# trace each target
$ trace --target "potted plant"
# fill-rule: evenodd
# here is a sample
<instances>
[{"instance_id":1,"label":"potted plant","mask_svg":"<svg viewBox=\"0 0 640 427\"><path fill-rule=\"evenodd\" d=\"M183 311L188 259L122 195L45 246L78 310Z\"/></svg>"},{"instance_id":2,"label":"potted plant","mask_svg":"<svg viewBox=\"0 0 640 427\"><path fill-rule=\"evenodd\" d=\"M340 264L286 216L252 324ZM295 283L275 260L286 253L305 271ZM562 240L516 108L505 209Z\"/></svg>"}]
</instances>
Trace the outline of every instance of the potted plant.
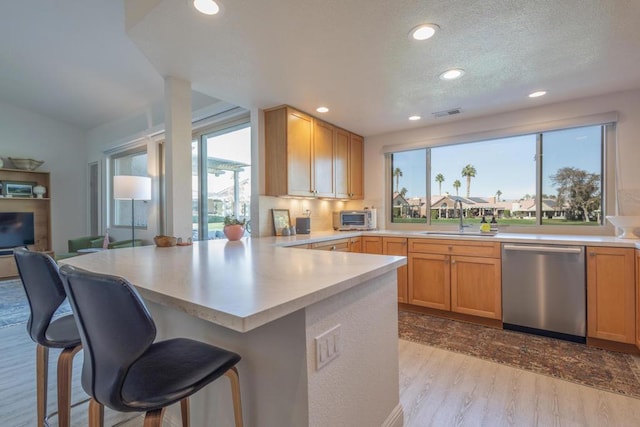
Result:
<instances>
[{"instance_id":1,"label":"potted plant","mask_svg":"<svg viewBox=\"0 0 640 427\"><path fill-rule=\"evenodd\" d=\"M245 226L246 220L244 219L240 220L233 216L227 215L224 219L224 225L223 232L229 241L235 241L240 239L244 234L245 230Z\"/></svg>"}]
</instances>

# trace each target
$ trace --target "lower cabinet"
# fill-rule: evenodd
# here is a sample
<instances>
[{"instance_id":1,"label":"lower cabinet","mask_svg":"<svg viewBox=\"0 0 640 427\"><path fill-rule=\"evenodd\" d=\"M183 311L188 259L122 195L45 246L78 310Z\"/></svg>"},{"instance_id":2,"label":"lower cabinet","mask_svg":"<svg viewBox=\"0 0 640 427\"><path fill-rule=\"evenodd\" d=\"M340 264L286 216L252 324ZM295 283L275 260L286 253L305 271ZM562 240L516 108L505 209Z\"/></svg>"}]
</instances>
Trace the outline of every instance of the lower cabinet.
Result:
<instances>
[{"instance_id":1,"label":"lower cabinet","mask_svg":"<svg viewBox=\"0 0 640 427\"><path fill-rule=\"evenodd\" d=\"M370 254L383 254L382 237L366 236L362 236L362 252Z\"/></svg>"},{"instance_id":2,"label":"lower cabinet","mask_svg":"<svg viewBox=\"0 0 640 427\"><path fill-rule=\"evenodd\" d=\"M316 243L312 243L310 249L322 250L344 252L349 252L349 239L345 238L346 239L339 239L321 242Z\"/></svg>"},{"instance_id":3,"label":"lower cabinet","mask_svg":"<svg viewBox=\"0 0 640 427\"><path fill-rule=\"evenodd\" d=\"M636 315L635 250L631 248L597 247L587 247L587 325L588 337L632 344L636 344Z\"/></svg>"},{"instance_id":4,"label":"lower cabinet","mask_svg":"<svg viewBox=\"0 0 640 427\"><path fill-rule=\"evenodd\" d=\"M362 251L362 238L360 237L356 237L349 239L349 251L352 252L361 253Z\"/></svg>"},{"instance_id":5,"label":"lower cabinet","mask_svg":"<svg viewBox=\"0 0 640 427\"><path fill-rule=\"evenodd\" d=\"M407 238L382 237L383 254L387 255L406 256L408 252L407 247ZM407 303L408 301L408 266L404 265L397 269L398 302Z\"/></svg>"},{"instance_id":6,"label":"lower cabinet","mask_svg":"<svg viewBox=\"0 0 640 427\"><path fill-rule=\"evenodd\" d=\"M408 261L408 303L436 309L500 320L502 316L501 295L501 273L500 244L493 242L408 239L409 244Z\"/></svg>"}]
</instances>

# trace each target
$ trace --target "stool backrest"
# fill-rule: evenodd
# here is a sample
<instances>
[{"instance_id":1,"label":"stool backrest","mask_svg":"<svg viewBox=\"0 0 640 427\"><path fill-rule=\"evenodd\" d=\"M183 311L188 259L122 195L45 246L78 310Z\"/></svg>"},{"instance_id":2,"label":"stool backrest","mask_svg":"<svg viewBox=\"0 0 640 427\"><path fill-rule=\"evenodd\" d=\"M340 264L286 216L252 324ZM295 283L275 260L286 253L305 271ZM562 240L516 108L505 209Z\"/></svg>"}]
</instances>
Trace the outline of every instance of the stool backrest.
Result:
<instances>
[{"instance_id":1,"label":"stool backrest","mask_svg":"<svg viewBox=\"0 0 640 427\"><path fill-rule=\"evenodd\" d=\"M84 352L84 363L82 375L82 383L84 390L98 402L115 410L126 410L127 406L123 405L121 391L124 379L131 364L137 360L155 340L156 328L151 316L138 293L125 279L114 276L95 273L66 265L60 269L65 289L71 305L79 331Z\"/></svg>"},{"instance_id":2,"label":"stool backrest","mask_svg":"<svg viewBox=\"0 0 640 427\"><path fill-rule=\"evenodd\" d=\"M50 256L41 252L30 251L24 248L15 248L14 257L30 308L30 315L27 325L27 330L31 338L37 343L49 347L49 341L46 336L46 331L56 310L63 302L66 296L56 263Z\"/></svg>"}]
</instances>

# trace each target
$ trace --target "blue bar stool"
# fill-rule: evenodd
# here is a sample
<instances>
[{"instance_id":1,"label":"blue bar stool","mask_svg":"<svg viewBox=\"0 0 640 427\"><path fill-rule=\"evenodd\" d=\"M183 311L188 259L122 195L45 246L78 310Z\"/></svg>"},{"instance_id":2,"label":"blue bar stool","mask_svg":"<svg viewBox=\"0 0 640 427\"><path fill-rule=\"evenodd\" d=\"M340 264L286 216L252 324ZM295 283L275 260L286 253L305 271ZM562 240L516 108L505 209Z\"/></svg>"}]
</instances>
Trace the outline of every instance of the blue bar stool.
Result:
<instances>
[{"instance_id":1,"label":"blue bar stool","mask_svg":"<svg viewBox=\"0 0 640 427\"><path fill-rule=\"evenodd\" d=\"M47 418L48 357L50 348L59 348L63 349L58 358L57 377L58 405L58 426L63 427L70 427L70 402L72 367L74 355L81 350L80 337L72 315L67 315L51 321L55 312L65 299L66 296L56 263L51 257L43 253L30 251L23 248L16 248L14 252L14 256L22 283L27 297L30 309L30 315L27 325L27 330L31 338L36 344L36 365L37 427L43 427Z\"/></svg>"},{"instance_id":2,"label":"blue bar stool","mask_svg":"<svg viewBox=\"0 0 640 427\"><path fill-rule=\"evenodd\" d=\"M89 427L103 427L104 405L119 412L146 412L144 427L161 426L164 412L167 406L180 401L183 427L189 427L189 397L211 382L224 375L230 378L236 427L242 426L242 416L238 373L235 366L241 359L238 354L201 342L183 338L154 342L156 335L156 326L141 298L133 286L123 278L95 273L65 265L60 270L66 292L71 304L84 348L84 363L82 375L82 386L91 399L89 407Z\"/></svg>"}]
</instances>

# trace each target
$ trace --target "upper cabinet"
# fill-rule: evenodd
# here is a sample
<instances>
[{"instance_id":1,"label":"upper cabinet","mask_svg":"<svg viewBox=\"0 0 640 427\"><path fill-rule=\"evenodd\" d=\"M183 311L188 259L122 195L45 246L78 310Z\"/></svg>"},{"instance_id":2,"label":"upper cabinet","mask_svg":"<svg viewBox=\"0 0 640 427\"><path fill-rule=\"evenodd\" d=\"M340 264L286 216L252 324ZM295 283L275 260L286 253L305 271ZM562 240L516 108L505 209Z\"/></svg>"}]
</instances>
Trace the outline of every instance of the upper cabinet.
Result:
<instances>
[{"instance_id":1,"label":"upper cabinet","mask_svg":"<svg viewBox=\"0 0 640 427\"><path fill-rule=\"evenodd\" d=\"M360 199L364 198L363 177L363 138L287 106L282 106L265 111L265 152L266 166L265 176L266 194L273 196L294 196L351 199Z\"/></svg>"},{"instance_id":2,"label":"upper cabinet","mask_svg":"<svg viewBox=\"0 0 640 427\"><path fill-rule=\"evenodd\" d=\"M344 199L364 199L364 181L363 177L364 171L364 139L360 136L341 129L336 129L336 158L335 162L336 192L336 197Z\"/></svg>"}]
</instances>

